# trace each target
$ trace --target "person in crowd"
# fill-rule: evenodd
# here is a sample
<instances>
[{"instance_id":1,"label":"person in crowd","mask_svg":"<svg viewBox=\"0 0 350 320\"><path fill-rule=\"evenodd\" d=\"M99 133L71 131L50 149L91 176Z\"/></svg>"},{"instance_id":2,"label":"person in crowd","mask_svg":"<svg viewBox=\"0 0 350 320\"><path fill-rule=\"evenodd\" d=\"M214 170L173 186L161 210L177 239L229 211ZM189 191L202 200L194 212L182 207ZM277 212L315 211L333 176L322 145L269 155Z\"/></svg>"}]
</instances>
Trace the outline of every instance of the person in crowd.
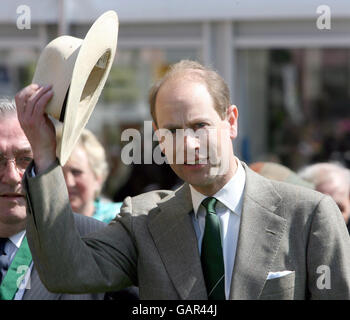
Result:
<instances>
[{"instance_id":1,"label":"person in crowd","mask_svg":"<svg viewBox=\"0 0 350 320\"><path fill-rule=\"evenodd\" d=\"M0 101L0 300L6 300L73 299L103 299L105 294L86 294L82 295L62 294L51 293L45 287L39 278L36 266L32 261L32 257L27 243L26 232L26 204L24 187L22 181L23 175L27 166L33 157L30 145L18 121L15 102L9 99L1 98ZM102 228L105 224L99 222L92 219L86 219L78 215L74 215L74 220L80 235L84 235Z\"/></svg>"},{"instance_id":2,"label":"person in crowd","mask_svg":"<svg viewBox=\"0 0 350 320\"><path fill-rule=\"evenodd\" d=\"M70 157L62 169L67 186L71 206L74 212L89 216L101 221L108 223L119 213L122 203L109 201L109 199L102 197L101 192L109 172L105 149L94 134L87 129L84 129Z\"/></svg>"},{"instance_id":3,"label":"person in crowd","mask_svg":"<svg viewBox=\"0 0 350 320\"><path fill-rule=\"evenodd\" d=\"M18 121L15 101L1 97L0 102L0 300L138 300L138 288L130 287L116 292L85 294L52 293L48 291L40 279L37 266L33 261L26 235L26 212L25 187L23 183L23 175L27 166L33 158L31 147ZM97 220L74 213L74 221L80 237L103 228L106 224Z\"/></svg>"},{"instance_id":4,"label":"person in crowd","mask_svg":"<svg viewBox=\"0 0 350 320\"><path fill-rule=\"evenodd\" d=\"M295 184L301 186L308 188L314 189L314 185L310 182L306 181L300 177L293 171L287 167L279 163L269 162L254 162L249 165L250 168L256 172L269 179Z\"/></svg>"},{"instance_id":5,"label":"person in crowd","mask_svg":"<svg viewBox=\"0 0 350 320\"><path fill-rule=\"evenodd\" d=\"M343 216L345 223L349 225L350 211L350 174L348 169L336 163L321 162L307 166L299 171L299 176L305 180L310 182L314 184L316 190L320 192L328 195L332 197L338 206Z\"/></svg>"},{"instance_id":6,"label":"person in crowd","mask_svg":"<svg viewBox=\"0 0 350 320\"><path fill-rule=\"evenodd\" d=\"M350 240L341 213L331 197L295 185L267 179L256 173L234 155L234 143L238 133L238 108L230 103L228 87L218 73L194 61L185 60L175 64L163 78L152 87L149 100L153 122L163 150L172 169L185 183L175 191L153 191L125 199L119 215L105 228L81 239L75 230L66 190L57 190L57 186L64 186L64 177L55 153L56 143L54 131L44 112L46 104L55 93L50 87L27 86L16 94L20 123L32 146L34 160L25 172L26 194L29 205L28 221L29 245L35 251L34 259L46 266L39 273L46 286L53 291L95 292L101 290L116 290L131 284L138 284L141 299L324 299L350 299ZM323 273L324 268L332 273ZM63 271L66 277L58 276Z\"/></svg>"}]
</instances>

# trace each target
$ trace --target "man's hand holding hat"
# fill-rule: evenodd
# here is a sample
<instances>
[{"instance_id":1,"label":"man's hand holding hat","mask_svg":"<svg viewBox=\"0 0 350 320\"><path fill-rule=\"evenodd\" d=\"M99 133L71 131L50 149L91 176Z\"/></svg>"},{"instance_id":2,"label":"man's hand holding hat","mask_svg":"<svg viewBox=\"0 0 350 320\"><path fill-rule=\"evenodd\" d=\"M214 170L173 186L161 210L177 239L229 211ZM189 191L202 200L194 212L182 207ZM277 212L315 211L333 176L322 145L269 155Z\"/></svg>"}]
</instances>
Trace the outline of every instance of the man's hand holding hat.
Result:
<instances>
[{"instance_id":1,"label":"man's hand holding hat","mask_svg":"<svg viewBox=\"0 0 350 320\"><path fill-rule=\"evenodd\" d=\"M51 86L40 86L36 84L31 84L16 94L15 98L19 122L30 143L32 148L36 172L39 173L47 169L56 159L56 138L55 129L53 124L45 112L46 107L53 95L53 91L51 90Z\"/></svg>"},{"instance_id":2,"label":"man's hand holding hat","mask_svg":"<svg viewBox=\"0 0 350 320\"><path fill-rule=\"evenodd\" d=\"M95 21L83 39L65 35L52 40L42 51L38 61L31 85L26 87L16 95L19 121L33 149L35 166L38 173L45 171L57 158L62 167L68 159L83 129L86 125L98 100L112 66L116 52L119 22L115 11L107 11Z\"/></svg>"}]
</instances>

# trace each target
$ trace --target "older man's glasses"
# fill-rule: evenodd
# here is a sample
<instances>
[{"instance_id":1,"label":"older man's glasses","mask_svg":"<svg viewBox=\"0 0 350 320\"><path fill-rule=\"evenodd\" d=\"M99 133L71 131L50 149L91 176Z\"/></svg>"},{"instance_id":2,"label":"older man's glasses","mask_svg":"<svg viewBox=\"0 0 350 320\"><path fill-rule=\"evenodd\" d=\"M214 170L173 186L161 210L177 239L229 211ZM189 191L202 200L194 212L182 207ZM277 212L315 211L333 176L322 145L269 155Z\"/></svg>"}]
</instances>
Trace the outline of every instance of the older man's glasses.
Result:
<instances>
[{"instance_id":1,"label":"older man's glasses","mask_svg":"<svg viewBox=\"0 0 350 320\"><path fill-rule=\"evenodd\" d=\"M22 156L17 156L14 158L8 158L2 155L0 155L0 172L2 172L6 171L8 161L9 162L13 162L15 165L18 171L24 172L27 167L32 160L33 158L29 156L25 156L21 155Z\"/></svg>"}]
</instances>

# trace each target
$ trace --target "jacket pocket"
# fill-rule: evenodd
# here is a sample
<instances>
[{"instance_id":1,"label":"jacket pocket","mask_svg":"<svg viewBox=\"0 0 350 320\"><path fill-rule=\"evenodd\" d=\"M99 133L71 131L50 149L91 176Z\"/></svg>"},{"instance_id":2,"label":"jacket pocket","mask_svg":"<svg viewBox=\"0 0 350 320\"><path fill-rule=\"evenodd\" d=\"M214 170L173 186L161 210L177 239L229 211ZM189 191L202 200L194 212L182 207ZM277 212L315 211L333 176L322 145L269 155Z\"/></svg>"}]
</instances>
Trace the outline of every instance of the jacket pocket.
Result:
<instances>
[{"instance_id":1,"label":"jacket pocket","mask_svg":"<svg viewBox=\"0 0 350 320\"><path fill-rule=\"evenodd\" d=\"M266 280L260 299L265 300L291 300L294 298L295 276L295 270L293 272L285 276L268 280Z\"/></svg>"}]
</instances>

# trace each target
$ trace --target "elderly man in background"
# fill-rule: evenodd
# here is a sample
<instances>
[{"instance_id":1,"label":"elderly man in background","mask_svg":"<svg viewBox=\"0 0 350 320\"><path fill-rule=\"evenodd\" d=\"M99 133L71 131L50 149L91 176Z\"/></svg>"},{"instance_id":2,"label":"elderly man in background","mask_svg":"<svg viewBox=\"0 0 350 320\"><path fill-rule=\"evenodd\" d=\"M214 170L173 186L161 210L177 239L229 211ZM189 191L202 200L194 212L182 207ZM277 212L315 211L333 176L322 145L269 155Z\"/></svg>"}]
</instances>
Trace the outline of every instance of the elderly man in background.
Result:
<instances>
[{"instance_id":1,"label":"elderly man in background","mask_svg":"<svg viewBox=\"0 0 350 320\"><path fill-rule=\"evenodd\" d=\"M0 272L0 300L63 299L103 299L104 295L100 294L71 295L65 294L55 294L48 291L41 282L36 269L32 261L32 256L27 244L26 233L26 202L22 180L26 168L33 158L31 147L18 121L16 107L15 103L8 99L0 99ZM78 231L82 234L95 231L105 225L93 219L86 219L75 214Z\"/></svg>"},{"instance_id":2,"label":"elderly man in background","mask_svg":"<svg viewBox=\"0 0 350 320\"><path fill-rule=\"evenodd\" d=\"M81 294L53 293L48 291L40 280L38 273L39 265L34 265L26 237L26 203L24 187L22 178L26 168L33 159L33 155L30 144L19 123L15 103L8 99L0 99L0 300L91 300L138 299L138 294L134 289L128 288L122 291L107 293ZM104 227L105 223L74 213L74 221L80 236L96 231Z\"/></svg>"},{"instance_id":3,"label":"elderly man in background","mask_svg":"<svg viewBox=\"0 0 350 320\"><path fill-rule=\"evenodd\" d=\"M338 164L332 163L317 163L304 168L299 172L299 176L305 180L310 182L314 184L316 190L320 192L328 195L332 197L338 206L344 218L345 223L349 225L350 211L350 171Z\"/></svg>"}]
</instances>

